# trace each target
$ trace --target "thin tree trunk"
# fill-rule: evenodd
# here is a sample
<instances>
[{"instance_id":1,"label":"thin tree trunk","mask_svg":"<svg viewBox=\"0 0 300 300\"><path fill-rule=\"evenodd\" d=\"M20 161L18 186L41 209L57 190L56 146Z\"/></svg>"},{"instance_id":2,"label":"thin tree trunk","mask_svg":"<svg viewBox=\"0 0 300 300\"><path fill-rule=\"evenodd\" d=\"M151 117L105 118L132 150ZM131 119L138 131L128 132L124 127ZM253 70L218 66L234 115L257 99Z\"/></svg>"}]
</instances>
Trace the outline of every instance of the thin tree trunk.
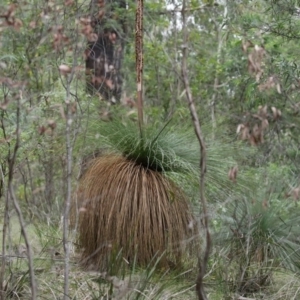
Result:
<instances>
[{"instance_id":1,"label":"thin tree trunk","mask_svg":"<svg viewBox=\"0 0 300 300\"><path fill-rule=\"evenodd\" d=\"M5 299L4 282L5 278L6 258L6 243L7 231L9 224L9 199L7 191L5 187L5 177L4 172L2 164L0 167L1 175L1 181L0 186L1 188L0 193L0 198L5 195L5 199L4 218L2 230L2 259L1 263L0 280L0 299L3 300ZM1 127L3 135L5 139L7 138L3 120L3 114L2 112L1 121ZM9 152L8 157L9 159L10 154Z\"/></svg>"},{"instance_id":2,"label":"thin tree trunk","mask_svg":"<svg viewBox=\"0 0 300 300\"><path fill-rule=\"evenodd\" d=\"M143 90L142 92L143 84L143 0L138 0L137 6L136 17L136 70L137 96L137 100L138 118L138 122L141 136L142 136L143 116Z\"/></svg>"},{"instance_id":3,"label":"thin tree trunk","mask_svg":"<svg viewBox=\"0 0 300 300\"><path fill-rule=\"evenodd\" d=\"M205 185L206 163L206 146L200 123L194 101L192 95L189 83L188 74L187 60L188 52L188 27L186 15L186 0L183 1L182 12L183 40L182 51L182 75L191 117L193 122L195 133L199 142L200 147L201 151L200 162L199 169L200 167L200 204L202 208L203 212L203 216L201 221L204 225L206 239L206 243L204 251L204 255L203 260L199 255L199 268L198 275L196 281L196 292L199 300L207 300L206 294L204 290L203 279L205 275L212 243L209 228L209 219L205 194Z\"/></svg>"},{"instance_id":4,"label":"thin tree trunk","mask_svg":"<svg viewBox=\"0 0 300 300\"><path fill-rule=\"evenodd\" d=\"M5 193L5 201L4 220L2 230L3 231L2 236L2 262L0 276L0 287L1 291L0 298L1 300L5 300L4 281L5 277L6 257L6 243L7 231L9 224L9 197L7 192L5 188L5 179L4 174L1 166L0 165L1 177L2 192L3 196Z\"/></svg>"},{"instance_id":5,"label":"thin tree trunk","mask_svg":"<svg viewBox=\"0 0 300 300\"><path fill-rule=\"evenodd\" d=\"M72 116L70 107L70 103L67 102L67 106L66 111L67 111L66 126L66 146L67 168L67 186L65 204L64 210L63 227L63 243L65 256L64 267L64 299L69 300L69 271L70 265L69 267L70 253L70 242L68 237L69 235L69 216L71 200L72 190L71 180L72 178L72 151L71 136ZM70 78L67 87L67 99L69 99L70 91L70 84L73 78Z\"/></svg>"},{"instance_id":6,"label":"thin tree trunk","mask_svg":"<svg viewBox=\"0 0 300 300\"><path fill-rule=\"evenodd\" d=\"M25 223L22 212L14 192L13 185L13 177L15 166L17 154L20 144L20 99L18 99L17 110L17 117L16 136L16 140L14 148L12 155L9 159L8 166L9 164L8 185L8 192L9 196L12 201L14 206L17 213L21 228L21 232L24 238L25 243L27 252L29 268L30 281L31 291L31 299L34 300L37 298L37 288L35 278L34 270L33 255L32 250L27 233Z\"/></svg>"},{"instance_id":7,"label":"thin tree trunk","mask_svg":"<svg viewBox=\"0 0 300 300\"><path fill-rule=\"evenodd\" d=\"M216 24L217 32L217 39L218 43L217 50L217 60L215 74L214 85L213 89L214 91L212 96L211 105L211 117L213 130L213 134L216 127L216 121L215 112L216 108L217 96L218 91L217 91L219 84L219 76L218 69L220 65L221 61L221 56L223 44L223 39L222 32L224 25L225 25L228 12L227 6L227 2L225 2L223 15L223 19L221 23L222 24Z\"/></svg>"},{"instance_id":8,"label":"thin tree trunk","mask_svg":"<svg viewBox=\"0 0 300 300\"><path fill-rule=\"evenodd\" d=\"M66 130L65 134L66 140L66 193L64 205L63 226L63 244L65 257L64 260L64 300L70 300L69 291L69 282L70 260L70 251L69 228L69 218L71 202L72 194L72 173L73 147L76 137L76 130L72 131L73 127L74 115L76 112L73 111L74 105L76 106L78 104L72 102L71 98L71 84L74 79L75 73L76 68L78 63L78 58L80 54L80 50L77 45L79 36L78 34L74 44L76 45L74 50L73 59L73 64L71 72L67 77L65 89L66 89L65 107L66 115L65 113L66 119ZM76 32L78 32L78 27L76 27Z\"/></svg>"},{"instance_id":9,"label":"thin tree trunk","mask_svg":"<svg viewBox=\"0 0 300 300\"><path fill-rule=\"evenodd\" d=\"M46 155L45 160L43 163L44 168L45 180L45 193L44 191L45 199L47 204L47 208L48 212L51 212L53 202L54 198L54 163L53 142L53 136L51 136L51 139L49 147L50 148Z\"/></svg>"}]
</instances>

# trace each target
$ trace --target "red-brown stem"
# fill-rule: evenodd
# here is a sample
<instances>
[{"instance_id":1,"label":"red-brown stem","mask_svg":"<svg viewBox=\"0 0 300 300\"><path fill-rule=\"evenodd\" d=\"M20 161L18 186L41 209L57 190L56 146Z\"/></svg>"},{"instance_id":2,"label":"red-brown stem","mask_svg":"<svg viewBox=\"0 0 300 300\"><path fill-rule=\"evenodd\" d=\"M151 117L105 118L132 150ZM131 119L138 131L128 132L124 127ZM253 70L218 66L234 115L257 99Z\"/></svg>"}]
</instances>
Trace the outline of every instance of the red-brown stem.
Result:
<instances>
[{"instance_id":1,"label":"red-brown stem","mask_svg":"<svg viewBox=\"0 0 300 300\"><path fill-rule=\"evenodd\" d=\"M199 268L198 275L196 281L196 292L199 300L207 300L206 294L204 290L203 279L205 275L212 243L209 228L209 219L205 194L205 185L206 163L206 146L203 134L197 112L190 87L189 83L187 66L188 46L188 29L186 19L186 0L183 1L182 12L183 40L182 53L182 73L183 81L186 93L186 96L189 107L191 117L193 122L194 128L195 133L199 142L201 152L200 161L200 203L202 207L203 215L200 222L204 224L206 242L203 259L199 255Z\"/></svg>"}]
</instances>

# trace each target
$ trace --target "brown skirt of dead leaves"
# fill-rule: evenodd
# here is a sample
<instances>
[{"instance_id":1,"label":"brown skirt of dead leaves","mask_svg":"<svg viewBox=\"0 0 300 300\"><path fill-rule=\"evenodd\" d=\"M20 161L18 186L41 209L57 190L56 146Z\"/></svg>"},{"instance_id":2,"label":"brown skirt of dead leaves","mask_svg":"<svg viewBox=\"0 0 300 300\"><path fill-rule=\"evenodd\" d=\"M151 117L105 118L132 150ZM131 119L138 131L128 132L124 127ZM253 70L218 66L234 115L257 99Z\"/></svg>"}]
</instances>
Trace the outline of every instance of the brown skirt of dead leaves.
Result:
<instances>
[{"instance_id":1,"label":"brown skirt of dead leaves","mask_svg":"<svg viewBox=\"0 0 300 300\"><path fill-rule=\"evenodd\" d=\"M76 199L73 203L71 217L72 223L78 222L79 238L78 243L82 251L82 257L81 261L84 267L100 270L106 270L111 262L113 253L121 253L124 260L146 266L160 256L159 265L164 266L175 266L180 264L184 255L195 245L196 228L194 218L190 210L187 199L182 190L160 172L150 170L123 157L114 155L107 155L94 159L81 179Z\"/></svg>"}]
</instances>

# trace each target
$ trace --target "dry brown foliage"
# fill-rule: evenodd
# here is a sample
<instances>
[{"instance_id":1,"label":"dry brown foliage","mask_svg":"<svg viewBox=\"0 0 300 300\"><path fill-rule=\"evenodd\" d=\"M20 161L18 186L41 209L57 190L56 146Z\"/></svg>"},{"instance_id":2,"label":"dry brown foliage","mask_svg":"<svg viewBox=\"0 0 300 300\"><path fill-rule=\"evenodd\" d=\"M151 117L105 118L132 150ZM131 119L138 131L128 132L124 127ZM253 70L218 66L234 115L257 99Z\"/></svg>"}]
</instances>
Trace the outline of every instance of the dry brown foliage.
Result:
<instances>
[{"instance_id":1,"label":"dry brown foliage","mask_svg":"<svg viewBox=\"0 0 300 300\"><path fill-rule=\"evenodd\" d=\"M242 48L244 52L248 54L248 70L250 74L255 75L256 81L259 82L263 74L264 70L264 59L266 55L266 51L263 46L255 45L250 41L248 40L242 43Z\"/></svg>"},{"instance_id":2,"label":"dry brown foliage","mask_svg":"<svg viewBox=\"0 0 300 300\"><path fill-rule=\"evenodd\" d=\"M237 126L237 133L242 140L249 141L252 146L256 146L264 143L264 136L269 127L269 123L271 122L273 123L277 121L281 118L282 114L280 110L273 106L271 108L271 114L267 105L263 106L258 106L258 113L252 114L248 113L246 117L246 122L242 123Z\"/></svg>"},{"instance_id":3,"label":"dry brown foliage","mask_svg":"<svg viewBox=\"0 0 300 300\"><path fill-rule=\"evenodd\" d=\"M93 160L82 177L77 195L79 218L78 216L79 243L82 250L82 263L84 267L103 270L108 267L110 256L121 251L123 258L132 263L134 259L140 265L148 265L154 257L162 255L160 266L179 265L184 254L195 242L187 241L195 235L195 221L189 208L188 201L182 190L161 173L146 168L121 156L111 155L104 155ZM73 202L73 223L76 216Z\"/></svg>"}]
</instances>

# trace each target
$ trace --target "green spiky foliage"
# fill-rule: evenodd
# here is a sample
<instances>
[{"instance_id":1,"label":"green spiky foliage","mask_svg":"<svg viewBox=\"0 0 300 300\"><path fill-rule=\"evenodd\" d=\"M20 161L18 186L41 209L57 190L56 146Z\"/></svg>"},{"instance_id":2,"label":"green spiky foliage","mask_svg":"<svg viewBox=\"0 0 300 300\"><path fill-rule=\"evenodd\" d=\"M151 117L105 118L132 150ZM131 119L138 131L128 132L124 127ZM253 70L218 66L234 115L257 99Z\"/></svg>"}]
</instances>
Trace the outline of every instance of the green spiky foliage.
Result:
<instances>
[{"instance_id":1,"label":"green spiky foliage","mask_svg":"<svg viewBox=\"0 0 300 300\"><path fill-rule=\"evenodd\" d=\"M100 124L91 122L85 144L94 145L95 149L99 143L102 147L110 152L123 155L129 159L141 164L148 168L161 172L176 183L184 187L189 196L195 200L194 204L198 203L199 163L200 152L198 143L192 128L185 123L176 121L162 125L161 122L155 122L144 127L142 138L135 123L129 121L123 122L116 119L108 124L104 122ZM255 150L248 147L240 141L237 141L235 136L224 133L222 129L218 131L214 130L214 137L211 138L213 130L210 125L204 125L203 130L206 137L207 149L207 172L206 176L207 192L207 197L210 202L216 202L229 197L232 194L234 186L235 194L237 189L243 193L245 189L254 189L244 177L239 178L238 185L232 183L228 178L228 173L229 169L244 161L249 161ZM239 170L243 169L239 165ZM91 153L92 148L88 149Z\"/></svg>"},{"instance_id":2,"label":"green spiky foliage","mask_svg":"<svg viewBox=\"0 0 300 300\"><path fill-rule=\"evenodd\" d=\"M177 134L164 127L158 130L145 126L142 134L136 129L136 125L129 124L125 125L117 120L109 123L102 124L99 129L101 136L102 145L106 148L105 152L89 162L88 166L81 179L77 196L79 239L79 243L82 248L82 262L84 266L104 270L108 268L114 255L120 252L125 260L131 262L135 261L138 265L147 266L156 257L160 257L159 266L179 266L182 260L197 243L197 228L195 219L190 208L190 202L182 188L170 178L176 174L181 178L188 176L197 176L197 150L192 144L188 147L190 136ZM73 211L73 222L77 218Z\"/></svg>"},{"instance_id":3,"label":"green spiky foliage","mask_svg":"<svg viewBox=\"0 0 300 300\"><path fill-rule=\"evenodd\" d=\"M223 280L225 273L227 278L226 285L236 292L246 295L257 292L266 287L269 283L275 270L282 269L294 272L299 274L300 268L300 246L298 237L299 233L298 225L300 221L299 212L299 208L289 199L285 199L281 196L268 192L262 192L260 193L256 191L256 195L246 195L225 205L221 216L222 222L222 228L218 234L218 247L222 248L223 257L227 258L224 262L224 271L222 275Z\"/></svg>"},{"instance_id":4,"label":"green spiky foliage","mask_svg":"<svg viewBox=\"0 0 300 300\"><path fill-rule=\"evenodd\" d=\"M135 123L131 122L124 123L120 121L116 120L108 125L104 123L100 126L99 131L103 143L111 150L121 154L128 159L142 165L146 168L160 172L168 173L189 174L198 174L199 147L195 141L194 133L185 129L182 130L177 128L169 122L164 125L158 124L150 124L144 127L141 134Z\"/></svg>"}]
</instances>

